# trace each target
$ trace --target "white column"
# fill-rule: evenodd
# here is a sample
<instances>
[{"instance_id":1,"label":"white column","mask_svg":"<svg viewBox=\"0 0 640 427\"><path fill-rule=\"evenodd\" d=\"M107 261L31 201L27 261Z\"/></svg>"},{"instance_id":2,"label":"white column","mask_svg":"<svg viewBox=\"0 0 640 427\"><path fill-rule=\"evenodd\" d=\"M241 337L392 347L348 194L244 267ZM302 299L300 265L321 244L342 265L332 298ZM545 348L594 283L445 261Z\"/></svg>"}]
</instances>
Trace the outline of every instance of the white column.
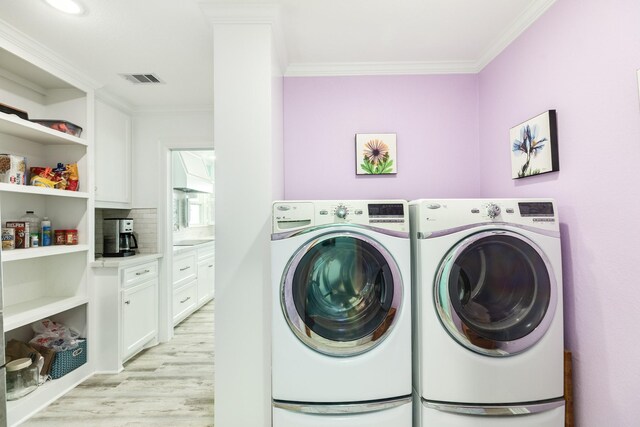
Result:
<instances>
[{"instance_id":1,"label":"white column","mask_svg":"<svg viewBox=\"0 0 640 427\"><path fill-rule=\"evenodd\" d=\"M271 426L271 340L270 257L271 206L274 199L283 198L282 151L282 80L274 34L274 10L261 8L259 15L246 13L248 9L236 6L232 11L219 5L201 5L213 23L214 51L214 142L216 153L216 233L215 372L215 427L255 426Z\"/></svg>"}]
</instances>

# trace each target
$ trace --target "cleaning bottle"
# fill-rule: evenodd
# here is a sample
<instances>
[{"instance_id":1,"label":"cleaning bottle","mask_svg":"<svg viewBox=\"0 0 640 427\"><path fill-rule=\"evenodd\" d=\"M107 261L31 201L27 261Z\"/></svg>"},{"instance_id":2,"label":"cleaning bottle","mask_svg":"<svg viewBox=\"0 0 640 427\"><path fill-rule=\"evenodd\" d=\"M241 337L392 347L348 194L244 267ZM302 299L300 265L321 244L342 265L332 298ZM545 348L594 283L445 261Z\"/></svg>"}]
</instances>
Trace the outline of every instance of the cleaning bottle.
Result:
<instances>
[{"instance_id":1,"label":"cleaning bottle","mask_svg":"<svg viewBox=\"0 0 640 427\"><path fill-rule=\"evenodd\" d=\"M52 242L52 236L51 223L48 217L44 217L41 224L42 224L42 246L51 246Z\"/></svg>"},{"instance_id":2,"label":"cleaning bottle","mask_svg":"<svg viewBox=\"0 0 640 427\"><path fill-rule=\"evenodd\" d=\"M34 211L26 211L26 214L19 219L22 221L29 222L30 246L35 247L39 246L38 243L42 240L40 235L41 227L41 218L34 214Z\"/></svg>"}]
</instances>

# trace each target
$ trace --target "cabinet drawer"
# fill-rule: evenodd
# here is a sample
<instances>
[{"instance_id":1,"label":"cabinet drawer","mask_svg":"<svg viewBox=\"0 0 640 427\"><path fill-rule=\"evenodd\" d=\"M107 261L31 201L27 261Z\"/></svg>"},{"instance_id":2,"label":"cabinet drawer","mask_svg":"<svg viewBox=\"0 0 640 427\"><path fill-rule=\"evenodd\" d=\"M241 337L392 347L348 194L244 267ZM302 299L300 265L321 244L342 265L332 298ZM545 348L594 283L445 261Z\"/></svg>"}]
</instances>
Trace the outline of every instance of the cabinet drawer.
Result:
<instances>
[{"instance_id":1,"label":"cabinet drawer","mask_svg":"<svg viewBox=\"0 0 640 427\"><path fill-rule=\"evenodd\" d=\"M203 248L199 248L197 252L198 252L198 260L200 261L206 258L207 258L211 257L215 255L215 246L213 245L207 245L207 246Z\"/></svg>"},{"instance_id":2,"label":"cabinet drawer","mask_svg":"<svg viewBox=\"0 0 640 427\"><path fill-rule=\"evenodd\" d=\"M172 274L173 289L177 289L192 280L196 278L197 272L196 252L194 251L180 255L174 258L173 263L173 276Z\"/></svg>"},{"instance_id":3,"label":"cabinet drawer","mask_svg":"<svg viewBox=\"0 0 640 427\"><path fill-rule=\"evenodd\" d=\"M127 268L123 270L123 280L122 285L124 289L133 285L152 278L157 277L158 273L158 263L159 262L155 261L150 262Z\"/></svg>"},{"instance_id":4,"label":"cabinet drawer","mask_svg":"<svg viewBox=\"0 0 640 427\"><path fill-rule=\"evenodd\" d=\"M197 281L195 280L190 283L175 291L173 297L173 320L175 325L181 321L194 311L197 304Z\"/></svg>"}]
</instances>

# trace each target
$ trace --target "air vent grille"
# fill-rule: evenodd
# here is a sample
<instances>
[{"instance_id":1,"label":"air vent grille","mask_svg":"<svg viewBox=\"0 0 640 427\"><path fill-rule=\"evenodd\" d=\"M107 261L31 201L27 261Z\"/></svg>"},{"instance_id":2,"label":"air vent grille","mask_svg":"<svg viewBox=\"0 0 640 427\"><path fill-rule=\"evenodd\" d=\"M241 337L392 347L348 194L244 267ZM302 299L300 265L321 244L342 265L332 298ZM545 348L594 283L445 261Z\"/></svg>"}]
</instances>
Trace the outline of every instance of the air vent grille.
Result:
<instances>
[{"instance_id":1,"label":"air vent grille","mask_svg":"<svg viewBox=\"0 0 640 427\"><path fill-rule=\"evenodd\" d=\"M157 84L164 83L158 76L152 73L138 73L134 74L121 74L125 79L135 84Z\"/></svg>"}]
</instances>

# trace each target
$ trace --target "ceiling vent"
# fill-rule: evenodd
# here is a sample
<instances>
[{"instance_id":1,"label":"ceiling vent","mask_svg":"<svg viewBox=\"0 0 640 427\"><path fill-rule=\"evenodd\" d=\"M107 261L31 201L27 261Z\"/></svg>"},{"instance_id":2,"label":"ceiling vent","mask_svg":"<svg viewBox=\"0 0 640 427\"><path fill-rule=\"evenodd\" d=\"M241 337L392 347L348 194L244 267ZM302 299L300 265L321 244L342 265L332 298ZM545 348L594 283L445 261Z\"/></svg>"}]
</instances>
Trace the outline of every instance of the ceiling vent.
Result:
<instances>
[{"instance_id":1,"label":"ceiling vent","mask_svg":"<svg viewBox=\"0 0 640 427\"><path fill-rule=\"evenodd\" d=\"M121 74L125 79L135 84L156 84L165 83L161 79L151 72L150 74Z\"/></svg>"}]
</instances>

